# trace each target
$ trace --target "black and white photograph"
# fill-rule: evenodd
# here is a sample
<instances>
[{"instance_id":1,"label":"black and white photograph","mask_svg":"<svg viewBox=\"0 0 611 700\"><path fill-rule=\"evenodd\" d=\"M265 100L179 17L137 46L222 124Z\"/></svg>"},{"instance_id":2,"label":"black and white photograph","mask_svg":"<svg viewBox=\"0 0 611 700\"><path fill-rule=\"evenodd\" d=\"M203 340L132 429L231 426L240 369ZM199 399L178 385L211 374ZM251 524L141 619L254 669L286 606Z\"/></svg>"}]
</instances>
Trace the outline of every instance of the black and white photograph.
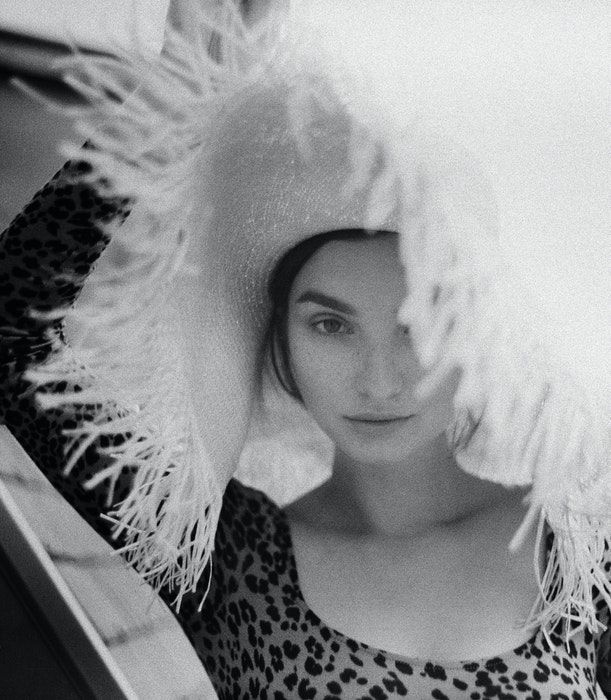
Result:
<instances>
[{"instance_id":1,"label":"black and white photograph","mask_svg":"<svg viewBox=\"0 0 611 700\"><path fill-rule=\"evenodd\" d=\"M605 700L611 693L611 5L602 0L0 0L0 698L32 700L395 700Z\"/></svg>"}]
</instances>

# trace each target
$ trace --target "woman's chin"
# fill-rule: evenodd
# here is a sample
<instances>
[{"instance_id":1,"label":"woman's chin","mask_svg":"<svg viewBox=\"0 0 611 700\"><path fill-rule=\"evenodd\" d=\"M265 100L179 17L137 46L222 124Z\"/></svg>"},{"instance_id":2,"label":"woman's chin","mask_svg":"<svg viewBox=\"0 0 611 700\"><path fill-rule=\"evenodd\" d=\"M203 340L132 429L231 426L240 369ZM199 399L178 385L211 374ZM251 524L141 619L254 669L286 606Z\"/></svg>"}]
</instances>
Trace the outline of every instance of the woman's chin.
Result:
<instances>
[{"instance_id":1,"label":"woman's chin","mask_svg":"<svg viewBox=\"0 0 611 700\"><path fill-rule=\"evenodd\" d=\"M345 419L343 427L330 436L336 446L337 451L349 459L364 463L404 463L409 456L427 445L442 440L447 443L445 435L446 425L441 425L436 430L432 425L424 423L415 415L402 420L388 421L354 421Z\"/></svg>"}]
</instances>

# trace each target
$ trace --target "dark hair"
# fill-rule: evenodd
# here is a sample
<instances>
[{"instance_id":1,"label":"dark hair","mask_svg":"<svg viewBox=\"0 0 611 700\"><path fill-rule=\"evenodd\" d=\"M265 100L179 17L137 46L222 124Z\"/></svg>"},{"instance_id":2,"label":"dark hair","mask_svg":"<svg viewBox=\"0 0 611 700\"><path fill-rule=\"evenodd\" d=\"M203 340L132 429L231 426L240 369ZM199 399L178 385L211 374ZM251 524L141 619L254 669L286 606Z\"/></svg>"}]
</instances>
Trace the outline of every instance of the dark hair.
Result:
<instances>
[{"instance_id":1,"label":"dark hair","mask_svg":"<svg viewBox=\"0 0 611 700\"><path fill-rule=\"evenodd\" d=\"M290 293L295 279L308 260L325 244L332 241L355 240L365 240L375 235L392 233L388 231L374 231L362 229L342 229L329 231L315 235L299 243L284 254L274 267L268 285L268 293L272 306L270 319L266 335L266 345L273 372L283 389L291 396L299 401L302 399L291 370L287 328L288 324L288 305Z\"/></svg>"}]
</instances>

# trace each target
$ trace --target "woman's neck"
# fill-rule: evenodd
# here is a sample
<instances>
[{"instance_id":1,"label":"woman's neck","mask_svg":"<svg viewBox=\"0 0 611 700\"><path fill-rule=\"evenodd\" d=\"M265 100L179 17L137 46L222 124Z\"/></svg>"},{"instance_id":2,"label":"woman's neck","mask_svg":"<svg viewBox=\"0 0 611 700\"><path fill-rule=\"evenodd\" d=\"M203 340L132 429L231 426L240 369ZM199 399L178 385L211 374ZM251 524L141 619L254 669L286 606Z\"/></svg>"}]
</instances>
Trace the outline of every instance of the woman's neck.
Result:
<instances>
[{"instance_id":1,"label":"woman's neck","mask_svg":"<svg viewBox=\"0 0 611 700\"><path fill-rule=\"evenodd\" d=\"M414 451L401 463L363 464L340 453L336 457L332 477L303 500L301 512L323 529L341 531L347 534L385 538L400 538L411 537L437 526L454 524L464 520L476 513L512 499L521 497L521 491L508 492L505 487L482 480L465 473L456 463L449 449L444 435Z\"/></svg>"}]
</instances>

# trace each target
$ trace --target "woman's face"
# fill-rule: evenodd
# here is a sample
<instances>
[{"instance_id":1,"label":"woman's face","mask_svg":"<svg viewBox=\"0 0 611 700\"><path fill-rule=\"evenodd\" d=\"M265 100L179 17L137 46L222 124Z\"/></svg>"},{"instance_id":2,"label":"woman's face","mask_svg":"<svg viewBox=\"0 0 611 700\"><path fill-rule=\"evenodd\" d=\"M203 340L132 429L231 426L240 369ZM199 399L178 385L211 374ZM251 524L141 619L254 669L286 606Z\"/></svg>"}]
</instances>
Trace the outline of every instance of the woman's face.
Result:
<instances>
[{"instance_id":1,"label":"woman's face","mask_svg":"<svg viewBox=\"0 0 611 700\"><path fill-rule=\"evenodd\" d=\"M413 393L422 373L411 346L409 330L397 322L397 313L406 293L404 277L398 254L398 238L396 234L380 234L364 240L332 241L323 245L306 263L296 277L289 296L288 325L289 352L293 376L307 409L344 455L362 462L400 462L414 449L438 437L446 428L452 417L451 403L453 390L449 385L427 400L419 401Z\"/></svg>"}]
</instances>

